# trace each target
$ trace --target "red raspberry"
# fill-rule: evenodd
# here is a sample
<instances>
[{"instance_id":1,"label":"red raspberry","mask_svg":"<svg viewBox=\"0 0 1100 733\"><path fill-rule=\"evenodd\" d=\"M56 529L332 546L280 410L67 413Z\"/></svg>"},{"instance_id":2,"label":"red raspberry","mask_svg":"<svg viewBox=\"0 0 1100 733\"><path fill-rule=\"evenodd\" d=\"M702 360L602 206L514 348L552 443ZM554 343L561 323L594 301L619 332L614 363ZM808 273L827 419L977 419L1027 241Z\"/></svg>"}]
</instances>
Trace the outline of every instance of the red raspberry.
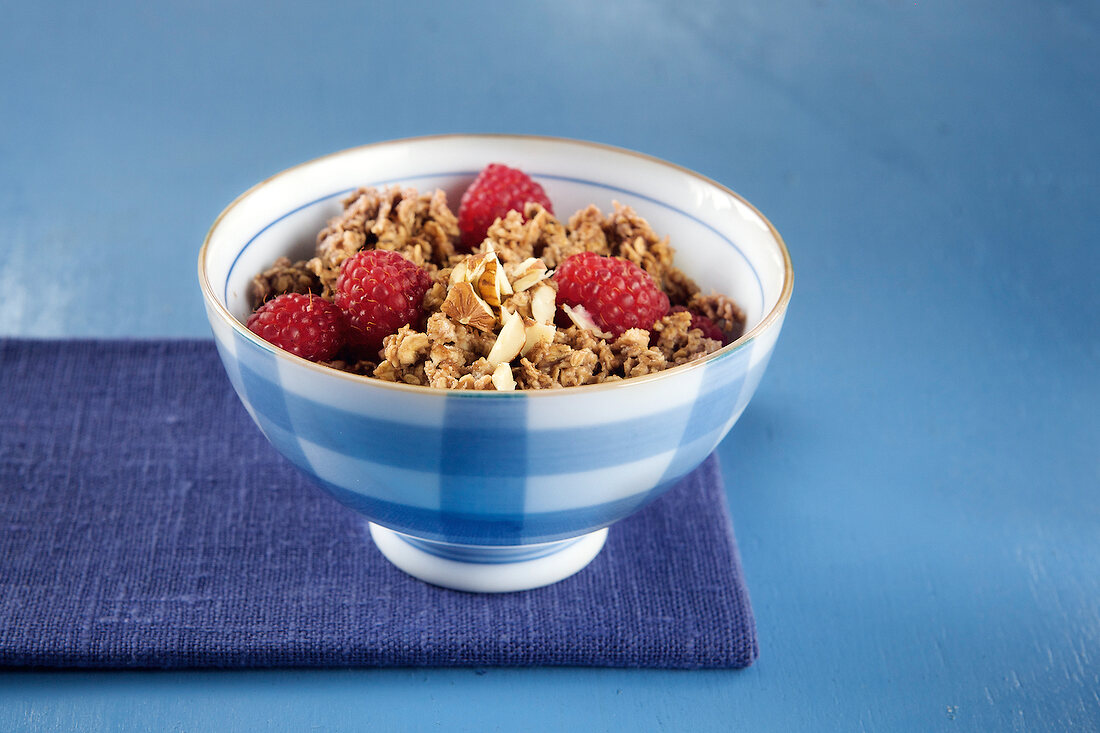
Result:
<instances>
[{"instance_id":1,"label":"red raspberry","mask_svg":"<svg viewBox=\"0 0 1100 733\"><path fill-rule=\"evenodd\" d=\"M344 313L335 305L315 295L308 294L286 293L266 302L249 317L245 326L262 338L278 347L311 361L327 361L333 358L345 344L348 325Z\"/></svg>"},{"instance_id":2,"label":"red raspberry","mask_svg":"<svg viewBox=\"0 0 1100 733\"><path fill-rule=\"evenodd\" d=\"M692 317L690 328L701 330L705 338L716 340L724 344L728 343L726 336L721 330L712 320L705 316L691 311L687 308L683 306L674 306L670 312L690 312Z\"/></svg>"},{"instance_id":3,"label":"red raspberry","mask_svg":"<svg viewBox=\"0 0 1100 733\"><path fill-rule=\"evenodd\" d=\"M424 296L433 281L427 272L396 252L387 250L365 250L357 253L344 261L336 284L335 303L346 313L351 326L350 343L372 351L379 351L385 336L395 333L403 326L419 327L422 317L421 307Z\"/></svg>"},{"instance_id":4,"label":"red raspberry","mask_svg":"<svg viewBox=\"0 0 1100 733\"><path fill-rule=\"evenodd\" d=\"M497 218L503 218L511 209L522 213L527 202L540 203L549 213L553 213L551 203L542 187L522 171L494 163L487 166L468 187L461 198L458 213L458 226L461 232L462 244L467 250L474 250L484 239L488 229Z\"/></svg>"},{"instance_id":5,"label":"red raspberry","mask_svg":"<svg viewBox=\"0 0 1100 733\"><path fill-rule=\"evenodd\" d=\"M621 258L601 256L591 252L584 252L570 256L556 270L554 278L558 285L557 301L571 306L582 305L601 329L611 332L616 338L629 328L651 329L654 323L669 312L669 299L648 274L632 262Z\"/></svg>"}]
</instances>

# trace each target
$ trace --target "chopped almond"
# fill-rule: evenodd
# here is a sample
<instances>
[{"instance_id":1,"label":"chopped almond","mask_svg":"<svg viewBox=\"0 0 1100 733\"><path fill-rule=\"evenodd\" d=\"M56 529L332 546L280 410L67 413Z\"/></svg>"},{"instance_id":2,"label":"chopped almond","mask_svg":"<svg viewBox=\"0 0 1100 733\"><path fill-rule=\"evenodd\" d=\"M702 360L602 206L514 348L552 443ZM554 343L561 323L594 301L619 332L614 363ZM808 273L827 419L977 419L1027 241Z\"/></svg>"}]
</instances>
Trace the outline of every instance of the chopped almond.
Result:
<instances>
[{"instance_id":1,"label":"chopped almond","mask_svg":"<svg viewBox=\"0 0 1100 733\"><path fill-rule=\"evenodd\" d=\"M450 289L446 299L441 306L442 312L458 322L486 332L491 332L496 324L497 319L492 310L475 292L473 286L467 282L459 282Z\"/></svg>"},{"instance_id":2,"label":"chopped almond","mask_svg":"<svg viewBox=\"0 0 1100 733\"><path fill-rule=\"evenodd\" d=\"M487 357L490 364L496 365L509 362L517 356L524 345L526 338L523 318L516 313L509 315Z\"/></svg>"},{"instance_id":3,"label":"chopped almond","mask_svg":"<svg viewBox=\"0 0 1100 733\"><path fill-rule=\"evenodd\" d=\"M531 314L535 321L542 323L550 323L554 320L555 308L556 292L552 286L541 283L531 292Z\"/></svg>"},{"instance_id":4,"label":"chopped almond","mask_svg":"<svg viewBox=\"0 0 1100 733\"><path fill-rule=\"evenodd\" d=\"M557 328L552 324L532 322L525 324L525 342L519 354L525 356L535 346L540 343L553 343Z\"/></svg>"},{"instance_id":5,"label":"chopped almond","mask_svg":"<svg viewBox=\"0 0 1100 733\"><path fill-rule=\"evenodd\" d=\"M591 331L601 338L608 339L612 337L612 334L602 330L598 327L592 317L582 305L571 306L564 304L562 306L564 311L573 323L580 328Z\"/></svg>"},{"instance_id":6,"label":"chopped almond","mask_svg":"<svg viewBox=\"0 0 1100 733\"><path fill-rule=\"evenodd\" d=\"M491 377L493 384L498 391L514 391L516 388L516 382L513 377L510 365L505 362L498 364Z\"/></svg>"}]
</instances>

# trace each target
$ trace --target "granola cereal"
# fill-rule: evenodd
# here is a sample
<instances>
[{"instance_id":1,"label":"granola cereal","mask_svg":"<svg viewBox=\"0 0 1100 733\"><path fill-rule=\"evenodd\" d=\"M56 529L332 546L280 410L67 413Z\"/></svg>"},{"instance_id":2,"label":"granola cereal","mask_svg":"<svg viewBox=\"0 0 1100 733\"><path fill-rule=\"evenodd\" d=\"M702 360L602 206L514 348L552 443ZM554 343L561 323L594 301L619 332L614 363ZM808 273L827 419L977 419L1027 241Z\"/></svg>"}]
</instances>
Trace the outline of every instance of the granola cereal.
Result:
<instances>
[{"instance_id":1,"label":"granola cereal","mask_svg":"<svg viewBox=\"0 0 1100 733\"><path fill-rule=\"evenodd\" d=\"M522 212L512 210L489 226L483 242L470 253L463 252L458 224L442 191L427 193L397 186L384 189L362 188L343 200L343 211L319 232L314 257L297 263L282 257L253 279L249 295L254 308L283 293L314 293L331 302L344 260L367 248L393 250L429 273L432 282L422 300L423 322L407 324L385 338L378 354L348 351L325 366L388 381L439 388L484 390L553 389L610 382L650 374L699 359L724 345L691 325L693 316L711 320L722 332L726 344L743 334L746 316L732 299L717 293L703 294L695 282L675 266L669 237L661 237L633 209L615 202L607 215L593 204L575 213L564 224L540 203L528 203ZM559 303L555 269L570 257L584 252L628 260L643 269L673 305L687 307L665 314L649 328L628 328L617 335L600 329L585 308Z\"/></svg>"},{"instance_id":2,"label":"granola cereal","mask_svg":"<svg viewBox=\"0 0 1100 733\"><path fill-rule=\"evenodd\" d=\"M708 318L713 322L732 340L738 338L743 334L746 321L745 314L737 304L729 298L723 295L715 293L708 295L703 295L697 292L689 299L687 304L688 308Z\"/></svg>"},{"instance_id":3,"label":"granola cereal","mask_svg":"<svg viewBox=\"0 0 1100 733\"><path fill-rule=\"evenodd\" d=\"M254 310L277 295L289 293L307 294L311 293L320 294L322 289L319 279L307 266L306 261L292 262L288 257L280 257L270 267L254 277L250 285L249 292L250 305Z\"/></svg>"},{"instance_id":4,"label":"granola cereal","mask_svg":"<svg viewBox=\"0 0 1100 733\"><path fill-rule=\"evenodd\" d=\"M334 219L318 234L316 256L305 265L323 284L323 297L330 298L343 261L360 250L372 248L397 251L417 265L431 271L446 265L454 254L459 235L457 219L448 207L445 194L438 190L432 194L420 194L415 189L394 187L383 190L362 188L343 200L344 212Z\"/></svg>"}]
</instances>

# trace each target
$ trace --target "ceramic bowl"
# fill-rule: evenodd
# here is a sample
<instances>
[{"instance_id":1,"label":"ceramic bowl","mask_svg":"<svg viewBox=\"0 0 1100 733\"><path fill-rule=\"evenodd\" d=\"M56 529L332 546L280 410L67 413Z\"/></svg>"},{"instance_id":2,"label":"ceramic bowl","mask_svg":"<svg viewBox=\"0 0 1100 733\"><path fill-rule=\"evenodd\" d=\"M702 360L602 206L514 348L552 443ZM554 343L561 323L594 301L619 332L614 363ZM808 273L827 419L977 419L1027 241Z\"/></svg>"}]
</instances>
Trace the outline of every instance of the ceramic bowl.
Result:
<instances>
[{"instance_id":1,"label":"ceramic bowl","mask_svg":"<svg viewBox=\"0 0 1100 733\"><path fill-rule=\"evenodd\" d=\"M384 142L338 152L280 172L236 198L215 221L199 254L199 279L215 341L229 379L252 418L277 450L339 500L368 519L374 542L389 560L410 574L437 585L478 592L522 590L555 582L580 570L600 551L609 526L646 505L699 465L730 430L755 391L775 345L791 293L792 273L788 251L774 227L749 203L725 187L689 170L642 154L595 143L550 138L494 135L452 135ZM341 198L359 186L407 185L425 191L444 188L455 211L464 186L490 161L523 168L542 184L562 219L593 202L608 212L614 200L631 206L677 249L677 264L707 292L713 289L733 297L747 313L746 332L737 341L698 361L652 375L606 384L542 391L492 392L452 391L390 383L322 367L267 344L243 326L249 312L247 293L251 278L283 254L297 260L311 255L318 230L341 210Z\"/></svg>"}]
</instances>

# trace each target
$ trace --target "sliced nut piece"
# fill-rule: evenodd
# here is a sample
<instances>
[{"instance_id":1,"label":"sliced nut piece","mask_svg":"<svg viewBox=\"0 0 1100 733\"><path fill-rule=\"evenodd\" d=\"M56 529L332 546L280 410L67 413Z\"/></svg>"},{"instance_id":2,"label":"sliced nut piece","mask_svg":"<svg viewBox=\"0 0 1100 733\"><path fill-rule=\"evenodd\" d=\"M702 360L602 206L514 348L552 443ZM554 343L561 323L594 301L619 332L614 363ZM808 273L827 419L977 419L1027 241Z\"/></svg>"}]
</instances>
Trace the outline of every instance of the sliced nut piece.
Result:
<instances>
[{"instance_id":1,"label":"sliced nut piece","mask_svg":"<svg viewBox=\"0 0 1100 733\"><path fill-rule=\"evenodd\" d=\"M514 312L509 315L486 358L489 363L494 366L509 362L519 354L525 342L525 330L523 318Z\"/></svg>"},{"instance_id":2,"label":"sliced nut piece","mask_svg":"<svg viewBox=\"0 0 1100 733\"><path fill-rule=\"evenodd\" d=\"M610 339L613 335L602 330L598 327L593 319L582 305L570 306L563 303L562 307L564 311L573 323L580 328L591 331L602 339Z\"/></svg>"},{"instance_id":3,"label":"sliced nut piece","mask_svg":"<svg viewBox=\"0 0 1100 733\"><path fill-rule=\"evenodd\" d=\"M500 280L499 275L501 268L495 254L487 254L482 261L481 271L474 283L475 289L482 298L491 306L496 307L500 306L502 293L500 287Z\"/></svg>"},{"instance_id":4,"label":"sliced nut piece","mask_svg":"<svg viewBox=\"0 0 1100 733\"><path fill-rule=\"evenodd\" d=\"M446 299L441 306L441 311L454 320L486 332L491 332L496 324L496 317L491 309L475 292L473 286L467 282L459 282L450 289Z\"/></svg>"},{"instance_id":5,"label":"sliced nut piece","mask_svg":"<svg viewBox=\"0 0 1100 733\"><path fill-rule=\"evenodd\" d=\"M463 275L464 280L471 283L476 283L485 269L486 258L489 256L495 257L495 254L487 253L482 253L467 257L465 261L465 271Z\"/></svg>"},{"instance_id":6,"label":"sliced nut piece","mask_svg":"<svg viewBox=\"0 0 1100 733\"><path fill-rule=\"evenodd\" d=\"M547 269L545 264L542 259L532 257L525 260L517 267L518 273L513 279L512 286L516 292L521 292L550 277L553 271Z\"/></svg>"},{"instance_id":7,"label":"sliced nut piece","mask_svg":"<svg viewBox=\"0 0 1100 733\"><path fill-rule=\"evenodd\" d=\"M514 391L516 388L516 382L513 377L511 368L508 363L504 362L497 365L491 377L492 383L498 391Z\"/></svg>"},{"instance_id":8,"label":"sliced nut piece","mask_svg":"<svg viewBox=\"0 0 1100 733\"><path fill-rule=\"evenodd\" d=\"M540 343L552 343L554 339L556 330L555 325L544 323L539 323L532 321L525 324L525 342L519 354L525 356L535 346Z\"/></svg>"},{"instance_id":9,"label":"sliced nut piece","mask_svg":"<svg viewBox=\"0 0 1100 733\"><path fill-rule=\"evenodd\" d=\"M449 278L449 286L452 287L460 282L465 281L466 270L467 270L465 261L461 262L453 268Z\"/></svg>"},{"instance_id":10,"label":"sliced nut piece","mask_svg":"<svg viewBox=\"0 0 1100 733\"><path fill-rule=\"evenodd\" d=\"M514 294L514 290L509 281L503 265L498 262L497 275L497 288L500 293L502 298Z\"/></svg>"},{"instance_id":11,"label":"sliced nut piece","mask_svg":"<svg viewBox=\"0 0 1100 733\"><path fill-rule=\"evenodd\" d=\"M541 323L550 323L554 320L555 311L556 291L549 285L540 283L538 287L531 292L531 313L534 319Z\"/></svg>"}]
</instances>

